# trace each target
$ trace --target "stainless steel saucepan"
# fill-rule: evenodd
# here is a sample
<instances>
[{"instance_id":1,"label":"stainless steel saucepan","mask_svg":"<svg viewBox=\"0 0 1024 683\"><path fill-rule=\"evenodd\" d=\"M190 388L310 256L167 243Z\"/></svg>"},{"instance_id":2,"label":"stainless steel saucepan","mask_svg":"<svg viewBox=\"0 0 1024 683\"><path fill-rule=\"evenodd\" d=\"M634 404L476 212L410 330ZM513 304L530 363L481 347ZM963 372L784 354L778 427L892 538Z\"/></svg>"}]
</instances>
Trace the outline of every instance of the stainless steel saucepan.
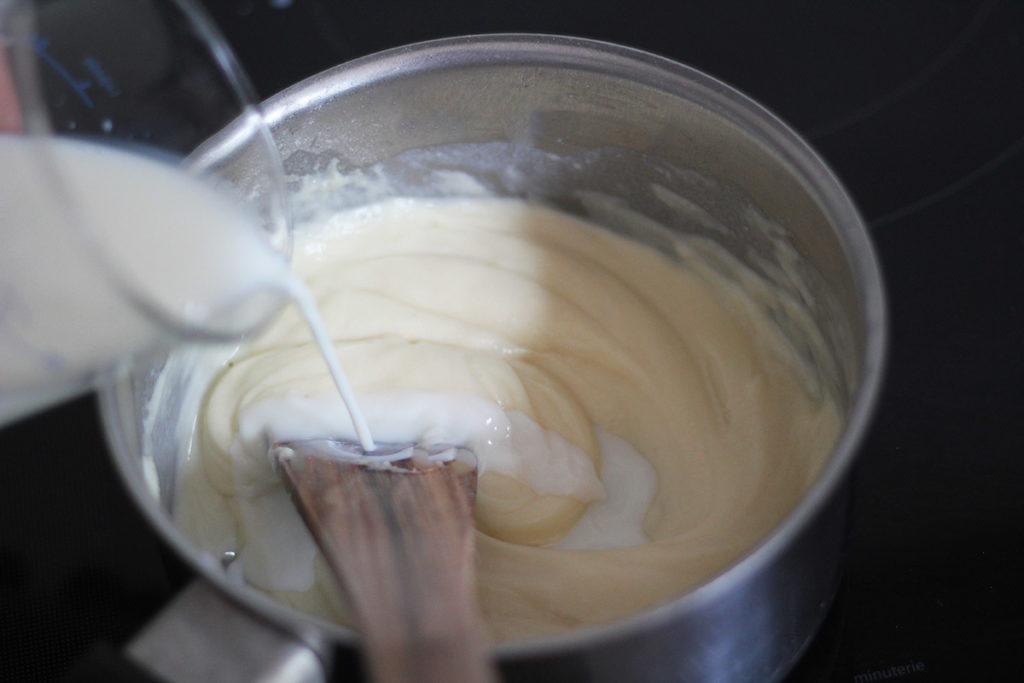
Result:
<instances>
[{"instance_id":1,"label":"stainless steel saucepan","mask_svg":"<svg viewBox=\"0 0 1024 683\"><path fill-rule=\"evenodd\" d=\"M783 123L737 91L695 70L649 54L604 43L549 36L503 35L448 39L390 50L331 69L289 88L264 104L289 174L313 173L332 164L347 173L374 173L387 180L373 192L434 195L464 191L451 177L473 178L474 191L533 198L586 217L669 251L664 230L636 231L638 215L668 230L702 235L719 242L755 271L797 294L824 337L826 353L806 354L845 409L846 429L819 476L789 515L755 548L716 578L679 598L617 622L551 638L501 644L494 648L505 680L612 681L774 681L785 675L811 640L829 608L841 574L849 497L847 478L878 393L884 357L886 321L881 278L867 232L852 202L822 160ZM150 402L164 363L160 358L132 370L102 391L103 417L115 460L129 491L150 523L200 577L128 646L132 657L177 680L327 680L337 655L350 661L358 638L346 629L310 619L228 580L221 561L194 548L171 523L182 401ZM223 155L222 140L196 154L221 154L242 187L247 185L244 148ZM163 374L163 396L184 395L187 371ZM367 200L366 192L338 199L339 206ZM790 330L799 349L799 325Z\"/></svg>"}]
</instances>

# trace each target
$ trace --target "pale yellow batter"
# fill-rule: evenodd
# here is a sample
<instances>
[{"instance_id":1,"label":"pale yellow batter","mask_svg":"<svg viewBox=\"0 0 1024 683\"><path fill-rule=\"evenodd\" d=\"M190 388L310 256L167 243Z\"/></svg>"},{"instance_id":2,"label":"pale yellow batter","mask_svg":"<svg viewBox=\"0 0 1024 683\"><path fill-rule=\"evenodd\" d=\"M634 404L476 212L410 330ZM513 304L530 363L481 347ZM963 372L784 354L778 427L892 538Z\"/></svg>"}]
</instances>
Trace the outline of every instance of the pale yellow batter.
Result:
<instances>
[{"instance_id":1,"label":"pale yellow batter","mask_svg":"<svg viewBox=\"0 0 1024 683\"><path fill-rule=\"evenodd\" d=\"M329 218L298 232L294 266L313 291L357 396L472 396L544 431L539 440L555 444L543 457L563 462L523 465L514 453L483 463L477 506L477 569L481 607L492 635L499 640L541 636L620 618L677 595L710 578L750 549L790 510L828 455L841 427L838 409L757 304L770 296L747 296L732 274L713 269L681 241L679 261L552 210L510 199L393 201ZM294 311L286 311L267 332L237 354L209 389L179 493L176 518L187 534L211 553L237 552L236 573L293 606L326 620L345 621L346 613L322 561L301 537L304 532L263 455L263 417L291 407L332 402L332 385L305 325ZM601 550L562 550L546 546L567 534L602 491L597 433L602 430L628 442L653 467L658 485L641 524L647 543ZM323 415L293 429L320 429ZM381 417L377 432L395 427ZM336 405L324 414L341 420ZM316 571L304 579L302 564Z\"/></svg>"}]
</instances>

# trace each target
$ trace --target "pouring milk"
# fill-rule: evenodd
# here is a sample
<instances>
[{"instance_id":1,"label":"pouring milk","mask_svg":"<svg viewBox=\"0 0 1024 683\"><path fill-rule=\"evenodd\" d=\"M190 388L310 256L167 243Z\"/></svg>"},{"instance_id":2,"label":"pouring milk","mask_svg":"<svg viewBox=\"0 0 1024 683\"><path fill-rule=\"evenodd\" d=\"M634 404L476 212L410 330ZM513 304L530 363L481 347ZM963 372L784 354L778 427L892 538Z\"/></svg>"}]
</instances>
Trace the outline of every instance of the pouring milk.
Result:
<instances>
[{"instance_id":1,"label":"pouring milk","mask_svg":"<svg viewBox=\"0 0 1024 683\"><path fill-rule=\"evenodd\" d=\"M263 237L255 215L206 184L165 163L108 146L57 138L0 135L0 222L4 242L0 254L0 425L88 388L96 376L114 369L121 360L189 339L237 337L257 327L289 297L299 304L325 349L326 335L317 333L317 315L301 282L291 275L286 259ZM352 406L350 390L333 356L325 356L342 395ZM373 445L365 428L359 431L365 445Z\"/></svg>"},{"instance_id":2,"label":"pouring milk","mask_svg":"<svg viewBox=\"0 0 1024 683\"><path fill-rule=\"evenodd\" d=\"M288 272L287 262L260 235L254 217L207 186L166 164L110 147L62 139L7 135L0 137L0 217L4 244L0 254L0 422L6 422L34 409L87 388L93 377L114 367L121 359L166 345L195 332L242 330L259 320L250 306L237 306L258 291L267 299Z\"/></svg>"}]
</instances>

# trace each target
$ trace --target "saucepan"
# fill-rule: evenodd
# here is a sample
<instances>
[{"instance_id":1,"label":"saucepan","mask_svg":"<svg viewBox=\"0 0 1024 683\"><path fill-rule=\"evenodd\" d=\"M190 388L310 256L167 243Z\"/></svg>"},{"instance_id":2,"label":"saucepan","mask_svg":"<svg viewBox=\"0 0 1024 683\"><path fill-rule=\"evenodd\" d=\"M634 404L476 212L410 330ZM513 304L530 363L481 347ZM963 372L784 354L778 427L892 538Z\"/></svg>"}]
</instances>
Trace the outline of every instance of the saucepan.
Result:
<instances>
[{"instance_id":1,"label":"saucepan","mask_svg":"<svg viewBox=\"0 0 1024 683\"><path fill-rule=\"evenodd\" d=\"M881 277L867 231L847 193L816 153L781 121L736 90L694 69L634 49L574 38L528 35L496 35L439 40L390 50L327 70L272 97L263 107L289 175L300 176L334 165L341 172L381 174L388 192L427 196L459 192L449 184L435 182L440 174L460 173L491 194L531 198L627 233L638 215L670 230L712 238L764 278L795 293L821 333L826 351L808 359L841 404L846 425L826 464L797 504L760 543L719 575L678 598L618 621L555 637L498 644L494 652L505 680L614 681L775 681L784 676L811 641L829 609L841 576L850 497L848 478L879 390L885 353L886 318ZM188 374L159 358L131 366L101 392L103 419L116 465L138 507L164 541L192 567L198 578L128 646L131 656L172 680L328 680L356 661L357 635L343 628L308 618L228 579L222 561L198 551L175 527L171 518L178 460L188 421ZM247 177L245 149L232 149L235 181L249 192L259 193L258 181ZM196 154L222 154L216 139ZM656 232L636 237L663 249Z\"/></svg>"}]
</instances>

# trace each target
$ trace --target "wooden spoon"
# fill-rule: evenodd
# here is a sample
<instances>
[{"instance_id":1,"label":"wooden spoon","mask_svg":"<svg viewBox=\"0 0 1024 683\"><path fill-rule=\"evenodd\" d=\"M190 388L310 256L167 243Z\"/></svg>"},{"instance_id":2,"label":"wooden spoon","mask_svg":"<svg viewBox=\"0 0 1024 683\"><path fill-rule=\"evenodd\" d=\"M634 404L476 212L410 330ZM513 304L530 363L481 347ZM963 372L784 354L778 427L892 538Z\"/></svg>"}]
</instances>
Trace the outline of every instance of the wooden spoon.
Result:
<instances>
[{"instance_id":1,"label":"wooden spoon","mask_svg":"<svg viewBox=\"0 0 1024 683\"><path fill-rule=\"evenodd\" d=\"M327 439L278 443L270 453L299 511L344 590L362 630L372 678L382 683L410 681L445 681L473 683L498 680L488 654L475 597L472 508L476 491L476 459L469 450L449 448L441 453L407 445L377 449L367 456L351 442Z\"/></svg>"}]
</instances>

